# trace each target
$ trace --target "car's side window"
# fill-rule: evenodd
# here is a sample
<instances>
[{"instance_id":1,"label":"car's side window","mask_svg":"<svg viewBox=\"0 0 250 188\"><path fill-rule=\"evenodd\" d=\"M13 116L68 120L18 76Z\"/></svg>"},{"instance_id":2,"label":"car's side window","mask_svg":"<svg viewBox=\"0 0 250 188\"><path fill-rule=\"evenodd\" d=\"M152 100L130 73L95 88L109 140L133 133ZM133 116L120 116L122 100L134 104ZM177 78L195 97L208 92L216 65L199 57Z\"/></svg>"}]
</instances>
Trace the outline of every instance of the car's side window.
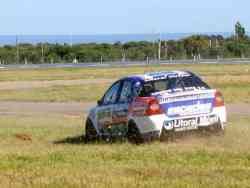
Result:
<instances>
[{"instance_id":1,"label":"car's side window","mask_svg":"<svg viewBox=\"0 0 250 188\"><path fill-rule=\"evenodd\" d=\"M132 82L128 80L127 80L123 82L123 86L122 88L120 97L119 102L123 103L125 102L129 102L130 98L131 100L132 94Z\"/></svg>"},{"instance_id":2,"label":"car's side window","mask_svg":"<svg viewBox=\"0 0 250 188\"><path fill-rule=\"evenodd\" d=\"M139 81L138 81L132 84L132 95L133 97L142 96L143 94L143 86L141 82Z\"/></svg>"},{"instance_id":3,"label":"car's side window","mask_svg":"<svg viewBox=\"0 0 250 188\"><path fill-rule=\"evenodd\" d=\"M103 105L110 104L111 104L115 103L118 96L118 94L121 82L118 82L114 84L108 91L105 95L103 99Z\"/></svg>"}]
</instances>

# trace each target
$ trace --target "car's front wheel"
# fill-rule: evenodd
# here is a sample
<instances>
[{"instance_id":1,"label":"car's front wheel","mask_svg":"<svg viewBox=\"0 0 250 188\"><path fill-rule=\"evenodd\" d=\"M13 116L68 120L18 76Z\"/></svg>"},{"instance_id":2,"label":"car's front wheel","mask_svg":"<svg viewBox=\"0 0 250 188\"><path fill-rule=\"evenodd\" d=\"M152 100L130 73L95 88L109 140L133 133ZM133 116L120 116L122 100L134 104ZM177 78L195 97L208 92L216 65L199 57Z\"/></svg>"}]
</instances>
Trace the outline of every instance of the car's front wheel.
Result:
<instances>
[{"instance_id":1,"label":"car's front wheel","mask_svg":"<svg viewBox=\"0 0 250 188\"><path fill-rule=\"evenodd\" d=\"M94 141L97 140L98 136L98 134L91 120L89 119L87 119L85 129L85 141L88 142Z\"/></svg>"}]
</instances>

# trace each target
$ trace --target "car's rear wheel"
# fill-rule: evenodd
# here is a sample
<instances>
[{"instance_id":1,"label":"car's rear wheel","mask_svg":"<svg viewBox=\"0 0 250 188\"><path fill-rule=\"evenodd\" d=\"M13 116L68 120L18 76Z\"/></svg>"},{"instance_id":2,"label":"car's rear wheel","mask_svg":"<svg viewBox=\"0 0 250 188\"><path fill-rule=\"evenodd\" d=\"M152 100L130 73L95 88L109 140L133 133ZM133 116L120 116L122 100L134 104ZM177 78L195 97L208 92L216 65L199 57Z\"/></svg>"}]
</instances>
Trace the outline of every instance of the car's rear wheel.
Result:
<instances>
[{"instance_id":1,"label":"car's rear wheel","mask_svg":"<svg viewBox=\"0 0 250 188\"><path fill-rule=\"evenodd\" d=\"M138 129L136 124L134 122L130 122L128 125L128 129L127 136L129 142L135 144L140 144L144 142L142 141L144 141L142 136L139 131L139 129Z\"/></svg>"},{"instance_id":2,"label":"car's rear wheel","mask_svg":"<svg viewBox=\"0 0 250 188\"><path fill-rule=\"evenodd\" d=\"M211 128L213 133L220 135L223 135L225 132L225 128L222 122L219 120L219 122L213 125L212 126Z\"/></svg>"},{"instance_id":3,"label":"car's rear wheel","mask_svg":"<svg viewBox=\"0 0 250 188\"><path fill-rule=\"evenodd\" d=\"M87 142L96 141L98 137L98 134L91 120L89 119L87 119L85 129L85 141Z\"/></svg>"}]
</instances>

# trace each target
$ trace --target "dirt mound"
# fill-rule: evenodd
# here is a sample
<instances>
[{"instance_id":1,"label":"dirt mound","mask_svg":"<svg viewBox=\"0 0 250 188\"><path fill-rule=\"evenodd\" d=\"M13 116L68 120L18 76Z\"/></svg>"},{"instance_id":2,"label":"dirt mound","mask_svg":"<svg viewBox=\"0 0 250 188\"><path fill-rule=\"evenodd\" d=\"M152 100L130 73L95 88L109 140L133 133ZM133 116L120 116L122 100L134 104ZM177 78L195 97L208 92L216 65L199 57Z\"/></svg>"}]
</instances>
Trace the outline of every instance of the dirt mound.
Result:
<instances>
[{"instance_id":1,"label":"dirt mound","mask_svg":"<svg viewBox=\"0 0 250 188\"><path fill-rule=\"evenodd\" d=\"M25 141L32 141L32 135L28 134L25 134L21 133L19 134L15 134L15 137L20 140Z\"/></svg>"}]
</instances>

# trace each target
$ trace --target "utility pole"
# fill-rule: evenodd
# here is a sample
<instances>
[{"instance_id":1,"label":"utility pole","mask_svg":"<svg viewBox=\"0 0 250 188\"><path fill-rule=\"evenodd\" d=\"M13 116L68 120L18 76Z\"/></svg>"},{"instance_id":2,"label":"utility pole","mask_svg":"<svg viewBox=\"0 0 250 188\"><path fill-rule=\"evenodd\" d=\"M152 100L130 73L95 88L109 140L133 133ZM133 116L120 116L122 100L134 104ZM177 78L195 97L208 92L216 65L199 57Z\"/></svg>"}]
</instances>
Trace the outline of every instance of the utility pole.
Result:
<instances>
[{"instance_id":1,"label":"utility pole","mask_svg":"<svg viewBox=\"0 0 250 188\"><path fill-rule=\"evenodd\" d=\"M72 49L73 44L72 33L70 35L70 46Z\"/></svg>"},{"instance_id":2,"label":"utility pole","mask_svg":"<svg viewBox=\"0 0 250 188\"><path fill-rule=\"evenodd\" d=\"M16 34L16 63L19 64L19 46L18 41L18 37Z\"/></svg>"},{"instance_id":3,"label":"utility pole","mask_svg":"<svg viewBox=\"0 0 250 188\"><path fill-rule=\"evenodd\" d=\"M212 48L212 40L210 38L209 43L209 48Z\"/></svg>"},{"instance_id":4,"label":"utility pole","mask_svg":"<svg viewBox=\"0 0 250 188\"><path fill-rule=\"evenodd\" d=\"M103 56L101 54L100 63L101 64L103 64Z\"/></svg>"},{"instance_id":5,"label":"utility pole","mask_svg":"<svg viewBox=\"0 0 250 188\"><path fill-rule=\"evenodd\" d=\"M218 46L219 42L218 44L218 39L216 37L216 48L218 48L219 44Z\"/></svg>"},{"instance_id":6,"label":"utility pole","mask_svg":"<svg viewBox=\"0 0 250 188\"><path fill-rule=\"evenodd\" d=\"M124 48L122 51L122 62L125 62L126 60L126 52Z\"/></svg>"},{"instance_id":7,"label":"utility pole","mask_svg":"<svg viewBox=\"0 0 250 188\"><path fill-rule=\"evenodd\" d=\"M159 34L158 47L158 60L160 63L161 59L161 33Z\"/></svg>"},{"instance_id":8,"label":"utility pole","mask_svg":"<svg viewBox=\"0 0 250 188\"><path fill-rule=\"evenodd\" d=\"M146 60L146 64L149 64L149 57L147 55Z\"/></svg>"},{"instance_id":9,"label":"utility pole","mask_svg":"<svg viewBox=\"0 0 250 188\"><path fill-rule=\"evenodd\" d=\"M153 44L152 42L153 48L153 57L154 61L157 61L157 50L158 52L157 45L157 38L156 40L157 36L157 32L156 34L153 30L152 34L153 38Z\"/></svg>"},{"instance_id":10,"label":"utility pole","mask_svg":"<svg viewBox=\"0 0 250 188\"><path fill-rule=\"evenodd\" d=\"M165 58L169 57L168 56L168 47L167 42L166 40L164 45L165 49Z\"/></svg>"},{"instance_id":11,"label":"utility pole","mask_svg":"<svg viewBox=\"0 0 250 188\"><path fill-rule=\"evenodd\" d=\"M155 43L157 41L153 40L153 58L155 62L156 58L156 54Z\"/></svg>"},{"instance_id":12,"label":"utility pole","mask_svg":"<svg viewBox=\"0 0 250 188\"><path fill-rule=\"evenodd\" d=\"M158 48L158 60L160 63L161 57L161 39L159 39Z\"/></svg>"},{"instance_id":13,"label":"utility pole","mask_svg":"<svg viewBox=\"0 0 250 188\"><path fill-rule=\"evenodd\" d=\"M41 45L41 49L42 57L41 62L44 63L44 47L42 42Z\"/></svg>"}]
</instances>

